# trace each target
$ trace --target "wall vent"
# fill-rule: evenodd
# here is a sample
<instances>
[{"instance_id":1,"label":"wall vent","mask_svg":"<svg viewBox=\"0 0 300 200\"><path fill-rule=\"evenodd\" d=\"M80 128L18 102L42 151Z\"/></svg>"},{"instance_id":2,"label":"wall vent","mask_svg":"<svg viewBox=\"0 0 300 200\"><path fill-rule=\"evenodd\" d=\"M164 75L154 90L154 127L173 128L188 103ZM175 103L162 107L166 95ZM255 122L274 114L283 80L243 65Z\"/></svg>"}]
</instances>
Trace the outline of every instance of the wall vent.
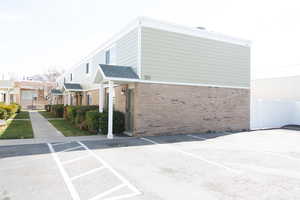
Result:
<instances>
[{"instance_id":1,"label":"wall vent","mask_svg":"<svg viewBox=\"0 0 300 200\"><path fill-rule=\"evenodd\" d=\"M151 76L149 75L144 75L144 79L147 80L151 80Z\"/></svg>"},{"instance_id":2,"label":"wall vent","mask_svg":"<svg viewBox=\"0 0 300 200\"><path fill-rule=\"evenodd\" d=\"M207 30L206 29L205 27L197 27L197 29L203 30Z\"/></svg>"}]
</instances>

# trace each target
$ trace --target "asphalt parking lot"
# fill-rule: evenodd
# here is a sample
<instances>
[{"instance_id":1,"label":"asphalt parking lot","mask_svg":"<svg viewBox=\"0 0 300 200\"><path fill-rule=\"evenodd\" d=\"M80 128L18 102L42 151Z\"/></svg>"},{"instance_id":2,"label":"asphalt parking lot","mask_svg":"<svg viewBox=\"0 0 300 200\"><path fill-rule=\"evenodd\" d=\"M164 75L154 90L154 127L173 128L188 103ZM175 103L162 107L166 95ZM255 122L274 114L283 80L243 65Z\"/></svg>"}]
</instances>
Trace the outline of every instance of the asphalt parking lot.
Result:
<instances>
[{"instance_id":1,"label":"asphalt parking lot","mask_svg":"<svg viewBox=\"0 0 300 200\"><path fill-rule=\"evenodd\" d=\"M270 130L229 134L200 134L135 138L128 138L113 140L70 142L64 143L31 144L0 147L0 199L8 200L15 199L80 199L85 200L108 199L113 200L117 199L150 200L168 199L172 200L193 199L220 199L224 200L239 199L285 199L300 199L300 131L278 129L280 130Z\"/></svg>"}]
</instances>

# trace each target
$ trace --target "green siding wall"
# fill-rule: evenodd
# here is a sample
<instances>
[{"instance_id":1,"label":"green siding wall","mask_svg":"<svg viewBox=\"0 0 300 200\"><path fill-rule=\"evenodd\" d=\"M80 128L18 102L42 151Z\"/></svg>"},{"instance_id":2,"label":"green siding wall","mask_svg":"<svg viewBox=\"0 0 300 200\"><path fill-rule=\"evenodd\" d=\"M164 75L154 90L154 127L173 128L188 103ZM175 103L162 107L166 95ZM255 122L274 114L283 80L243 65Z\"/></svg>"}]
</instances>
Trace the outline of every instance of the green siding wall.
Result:
<instances>
[{"instance_id":1,"label":"green siding wall","mask_svg":"<svg viewBox=\"0 0 300 200\"><path fill-rule=\"evenodd\" d=\"M138 50L138 29L136 28L121 38L116 42L116 50L117 64L120 65L130 66L136 71L137 66Z\"/></svg>"},{"instance_id":2,"label":"green siding wall","mask_svg":"<svg viewBox=\"0 0 300 200\"><path fill-rule=\"evenodd\" d=\"M150 28L142 27L141 40L141 52L142 78L154 81L175 82L218 85L237 87L250 87L250 48L244 46L208 39L171 32Z\"/></svg>"}]
</instances>

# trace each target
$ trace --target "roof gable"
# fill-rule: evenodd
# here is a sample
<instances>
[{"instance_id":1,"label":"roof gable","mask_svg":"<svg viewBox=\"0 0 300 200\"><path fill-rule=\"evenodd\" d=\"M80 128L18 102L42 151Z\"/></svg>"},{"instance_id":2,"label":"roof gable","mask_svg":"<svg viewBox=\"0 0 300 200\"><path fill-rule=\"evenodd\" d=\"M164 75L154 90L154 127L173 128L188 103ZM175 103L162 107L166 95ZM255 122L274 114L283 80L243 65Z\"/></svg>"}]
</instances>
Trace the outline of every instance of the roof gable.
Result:
<instances>
[{"instance_id":1,"label":"roof gable","mask_svg":"<svg viewBox=\"0 0 300 200\"><path fill-rule=\"evenodd\" d=\"M64 83L64 88L67 90L82 90L83 89L81 85L78 83Z\"/></svg>"},{"instance_id":2,"label":"roof gable","mask_svg":"<svg viewBox=\"0 0 300 200\"><path fill-rule=\"evenodd\" d=\"M117 78L134 79L139 79L139 77L136 73L132 68L133 67L125 66L113 65L99 64L99 66L101 70L106 78Z\"/></svg>"}]
</instances>

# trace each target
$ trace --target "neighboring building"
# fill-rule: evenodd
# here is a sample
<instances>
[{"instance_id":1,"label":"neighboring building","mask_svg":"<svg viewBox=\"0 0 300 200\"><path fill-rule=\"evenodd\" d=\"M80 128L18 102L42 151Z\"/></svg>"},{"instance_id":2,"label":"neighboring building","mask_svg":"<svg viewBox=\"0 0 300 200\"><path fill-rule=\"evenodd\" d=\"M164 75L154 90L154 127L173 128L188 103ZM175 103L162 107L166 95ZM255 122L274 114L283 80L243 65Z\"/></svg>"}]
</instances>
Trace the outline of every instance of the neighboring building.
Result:
<instances>
[{"instance_id":1,"label":"neighboring building","mask_svg":"<svg viewBox=\"0 0 300 200\"><path fill-rule=\"evenodd\" d=\"M0 102L2 102L8 104L12 103L16 103L21 104L22 108L29 109L44 109L44 105L48 103L47 99L48 93L49 95L50 90L56 87L56 83L52 82L29 81L16 81L4 80L0 80Z\"/></svg>"},{"instance_id":2,"label":"neighboring building","mask_svg":"<svg viewBox=\"0 0 300 200\"><path fill-rule=\"evenodd\" d=\"M251 95L252 99L273 100L297 101L300 101L300 92L296 92L299 90L300 80L300 76L287 76L285 77L268 78L264 79L258 79L251 81Z\"/></svg>"},{"instance_id":3,"label":"neighboring building","mask_svg":"<svg viewBox=\"0 0 300 200\"><path fill-rule=\"evenodd\" d=\"M63 95L63 103L71 105L99 105L99 110L108 109L109 113L109 136L112 132L112 108L124 112L126 117L126 132L130 135L149 135L187 133L196 133L212 131L245 130L250 129L250 42L204 30L170 24L146 18L138 18L120 33L89 55L80 63L70 69L58 81L59 88Z\"/></svg>"},{"instance_id":4,"label":"neighboring building","mask_svg":"<svg viewBox=\"0 0 300 200\"><path fill-rule=\"evenodd\" d=\"M15 87L18 88L19 92L19 97L20 95L19 101L16 101L23 107L21 108L30 109L44 109L45 104L48 104L47 97L49 92L55 87L56 87L56 83L52 82L34 81L16 81L15 83Z\"/></svg>"},{"instance_id":5,"label":"neighboring building","mask_svg":"<svg viewBox=\"0 0 300 200\"><path fill-rule=\"evenodd\" d=\"M300 76L287 76L283 77L278 77L261 79L251 80L251 129L279 128L286 125L291 124L295 124L300 125L300 92L298 92L299 88L300 80Z\"/></svg>"},{"instance_id":6,"label":"neighboring building","mask_svg":"<svg viewBox=\"0 0 300 200\"><path fill-rule=\"evenodd\" d=\"M16 87L15 89L15 85L14 81L8 80L0 80L0 102L8 104L13 103L17 103L19 99L19 91Z\"/></svg>"}]
</instances>

